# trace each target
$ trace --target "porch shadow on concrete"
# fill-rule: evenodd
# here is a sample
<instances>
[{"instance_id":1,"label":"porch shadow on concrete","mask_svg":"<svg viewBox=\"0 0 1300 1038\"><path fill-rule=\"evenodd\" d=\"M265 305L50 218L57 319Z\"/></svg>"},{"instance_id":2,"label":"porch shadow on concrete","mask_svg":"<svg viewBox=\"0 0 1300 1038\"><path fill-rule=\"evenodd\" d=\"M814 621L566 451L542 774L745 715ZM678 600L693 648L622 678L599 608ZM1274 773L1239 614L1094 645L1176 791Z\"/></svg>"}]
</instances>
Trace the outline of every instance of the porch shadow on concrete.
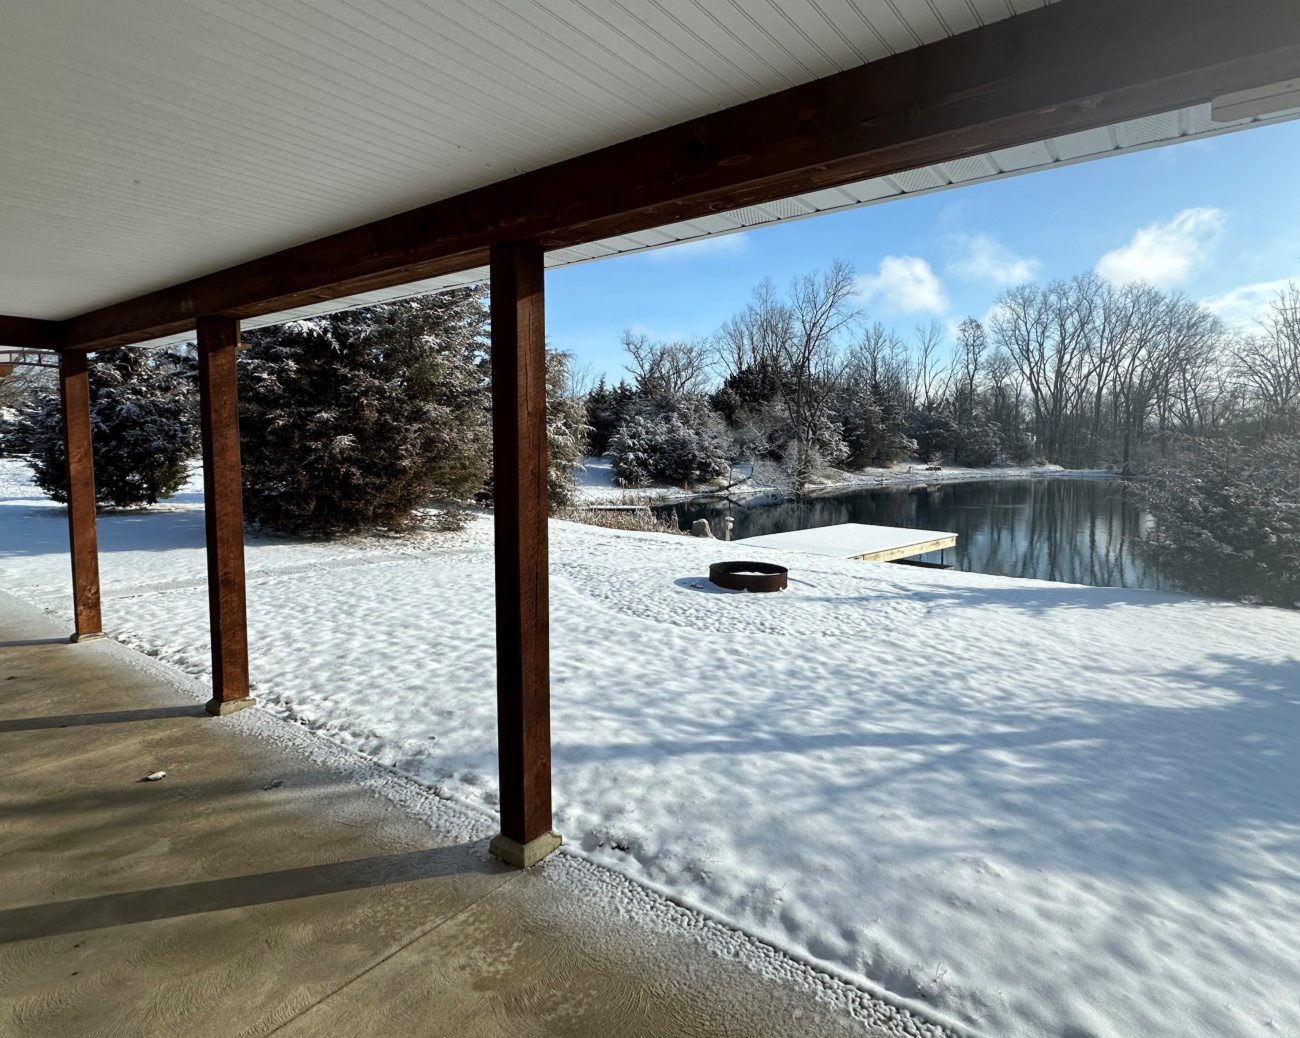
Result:
<instances>
[{"instance_id":1,"label":"porch shadow on concrete","mask_svg":"<svg viewBox=\"0 0 1300 1038\"><path fill-rule=\"evenodd\" d=\"M0 720L0 733L63 728L157 720L182 717L210 718L203 705L148 708L144 709Z\"/></svg>"},{"instance_id":2,"label":"porch shadow on concrete","mask_svg":"<svg viewBox=\"0 0 1300 1038\"><path fill-rule=\"evenodd\" d=\"M0 944L56 935L278 902L459 874L504 872L504 868L487 863L486 854L474 855L465 845L437 848L211 880L0 910Z\"/></svg>"}]
</instances>

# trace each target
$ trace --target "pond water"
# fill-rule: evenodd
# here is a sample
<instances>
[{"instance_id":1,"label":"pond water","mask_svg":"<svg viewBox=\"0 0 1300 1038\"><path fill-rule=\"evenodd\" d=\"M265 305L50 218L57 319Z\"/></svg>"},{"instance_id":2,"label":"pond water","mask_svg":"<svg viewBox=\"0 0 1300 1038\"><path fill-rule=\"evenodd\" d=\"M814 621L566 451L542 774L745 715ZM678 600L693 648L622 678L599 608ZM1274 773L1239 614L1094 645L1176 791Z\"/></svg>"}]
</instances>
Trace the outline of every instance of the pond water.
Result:
<instances>
[{"instance_id":1,"label":"pond water","mask_svg":"<svg viewBox=\"0 0 1300 1038\"><path fill-rule=\"evenodd\" d=\"M664 515L676 509L680 527L688 530L697 518L708 519L716 537L724 536L724 516L734 516L733 539L845 523L858 523L956 532L959 536L955 549L947 549L942 560L962 570L1101 586L1170 589L1175 585L1142 555L1140 543L1151 525L1122 481L1098 478L1043 478L959 482L927 486L860 489L795 500L756 497L740 503L702 499L655 508ZM931 563L940 561L938 552L918 557Z\"/></svg>"}]
</instances>

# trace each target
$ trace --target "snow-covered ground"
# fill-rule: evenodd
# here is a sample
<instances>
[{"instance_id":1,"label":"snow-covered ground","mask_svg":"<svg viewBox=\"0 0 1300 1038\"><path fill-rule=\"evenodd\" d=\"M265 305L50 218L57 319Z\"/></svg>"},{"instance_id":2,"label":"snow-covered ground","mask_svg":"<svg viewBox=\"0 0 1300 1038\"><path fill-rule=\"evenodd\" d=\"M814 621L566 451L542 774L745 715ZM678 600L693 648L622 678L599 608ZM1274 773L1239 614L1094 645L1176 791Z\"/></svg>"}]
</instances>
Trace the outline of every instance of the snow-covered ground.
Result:
<instances>
[{"instance_id":1,"label":"snow-covered ground","mask_svg":"<svg viewBox=\"0 0 1300 1038\"><path fill-rule=\"evenodd\" d=\"M1022 478L1100 476L1112 475L1107 470L1067 470L1058 465L1018 467L971 468L948 465L937 471L928 471L922 463L898 463L891 468L867 469L852 472L830 469L823 472L809 489L816 493L856 488ZM716 488L699 488L692 492L668 485L628 488L618 487L611 460L605 457L584 458L584 469L578 473L577 500L582 506L634 503L666 503L719 492ZM730 490L734 497L770 493L777 488L761 479L744 479L751 474L746 466L738 466L731 478L738 484ZM729 481L718 481L719 488Z\"/></svg>"},{"instance_id":2,"label":"snow-covered ground","mask_svg":"<svg viewBox=\"0 0 1300 1038\"><path fill-rule=\"evenodd\" d=\"M1300 1035L1300 614L1160 593L1063 585L789 554L791 589L767 597L699 590L709 563L729 553L716 542L552 524L553 725L556 822L571 849L824 968L924 1005L987 1036L1080 1038ZM261 702L329 738L420 778L445 796L487 809L495 803L491 521L481 516L463 534L325 544L249 538L251 665ZM190 490L172 510L101 518L105 626L115 637L201 677L207 672L207 606L198 494ZM68 614L65 514L28 488L14 464L0 461L0 587Z\"/></svg>"}]
</instances>

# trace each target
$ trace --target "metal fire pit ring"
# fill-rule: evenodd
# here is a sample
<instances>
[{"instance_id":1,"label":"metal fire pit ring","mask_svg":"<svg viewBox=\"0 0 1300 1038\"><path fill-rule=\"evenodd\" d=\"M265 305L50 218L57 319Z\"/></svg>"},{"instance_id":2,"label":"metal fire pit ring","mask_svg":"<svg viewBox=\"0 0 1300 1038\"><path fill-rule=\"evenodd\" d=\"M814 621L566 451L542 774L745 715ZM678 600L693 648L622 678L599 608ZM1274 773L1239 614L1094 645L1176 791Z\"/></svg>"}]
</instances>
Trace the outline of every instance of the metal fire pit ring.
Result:
<instances>
[{"instance_id":1,"label":"metal fire pit ring","mask_svg":"<svg viewBox=\"0 0 1300 1038\"><path fill-rule=\"evenodd\" d=\"M708 577L714 585L722 588L760 593L781 591L787 588L788 571L786 567L765 562L743 561L731 561L711 564Z\"/></svg>"}]
</instances>

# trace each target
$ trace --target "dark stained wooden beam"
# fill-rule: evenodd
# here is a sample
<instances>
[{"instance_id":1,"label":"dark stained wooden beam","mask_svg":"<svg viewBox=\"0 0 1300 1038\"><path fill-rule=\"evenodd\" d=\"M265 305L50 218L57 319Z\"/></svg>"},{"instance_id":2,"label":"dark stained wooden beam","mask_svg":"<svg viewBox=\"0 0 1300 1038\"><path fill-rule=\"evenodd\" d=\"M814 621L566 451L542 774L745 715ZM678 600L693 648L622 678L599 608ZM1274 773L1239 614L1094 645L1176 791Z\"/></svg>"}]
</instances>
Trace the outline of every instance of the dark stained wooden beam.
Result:
<instances>
[{"instance_id":1,"label":"dark stained wooden beam","mask_svg":"<svg viewBox=\"0 0 1300 1038\"><path fill-rule=\"evenodd\" d=\"M15 349L36 349L57 350L62 349L66 330L62 323L28 318L0 315L0 347Z\"/></svg>"},{"instance_id":2,"label":"dark stained wooden beam","mask_svg":"<svg viewBox=\"0 0 1300 1038\"><path fill-rule=\"evenodd\" d=\"M551 762L549 684L548 528L546 412L546 360L542 248L533 243L495 245L491 252L491 333L496 601L497 685L501 834L492 841L492 853L518 867L528 867L560 844L559 837L551 832Z\"/></svg>"},{"instance_id":3,"label":"dark stained wooden beam","mask_svg":"<svg viewBox=\"0 0 1300 1038\"><path fill-rule=\"evenodd\" d=\"M73 643L102 638L101 599L98 563L96 506L87 354L71 352L63 355L60 366L60 390L68 486L68 511L74 618Z\"/></svg>"},{"instance_id":4,"label":"dark stained wooden beam","mask_svg":"<svg viewBox=\"0 0 1300 1038\"><path fill-rule=\"evenodd\" d=\"M1300 76L1300 8L1291 0L1060 0L1055 4L442 201L74 318L67 326L69 348L100 349L185 330L199 313L248 317L482 265L494 244L525 240L553 249L934 163L952 160L1209 101L1218 95Z\"/></svg>"},{"instance_id":5,"label":"dark stained wooden beam","mask_svg":"<svg viewBox=\"0 0 1300 1038\"><path fill-rule=\"evenodd\" d=\"M213 673L213 699L206 705L209 712L219 716L250 705L246 613L241 471L236 382L236 351L239 341L239 321L225 317L200 317L197 323L206 538Z\"/></svg>"}]
</instances>

